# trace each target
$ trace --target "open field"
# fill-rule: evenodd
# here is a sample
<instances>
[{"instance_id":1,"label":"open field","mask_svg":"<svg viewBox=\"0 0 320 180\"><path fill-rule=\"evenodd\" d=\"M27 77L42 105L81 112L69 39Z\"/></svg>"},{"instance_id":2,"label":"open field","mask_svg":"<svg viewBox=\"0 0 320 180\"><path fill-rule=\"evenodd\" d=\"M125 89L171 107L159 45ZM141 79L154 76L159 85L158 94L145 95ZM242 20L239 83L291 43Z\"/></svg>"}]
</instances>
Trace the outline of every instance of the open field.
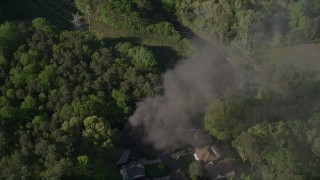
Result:
<instances>
[{"instance_id":1,"label":"open field","mask_svg":"<svg viewBox=\"0 0 320 180\"><path fill-rule=\"evenodd\" d=\"M284 64L288 63L293 64L304 69L306 69L318 71L320 67L320 44L302 44L304 45L299 45L287 47L275 48L259 52L256 57L261 65L270 64Z\"/></svg>"}]
</instances>

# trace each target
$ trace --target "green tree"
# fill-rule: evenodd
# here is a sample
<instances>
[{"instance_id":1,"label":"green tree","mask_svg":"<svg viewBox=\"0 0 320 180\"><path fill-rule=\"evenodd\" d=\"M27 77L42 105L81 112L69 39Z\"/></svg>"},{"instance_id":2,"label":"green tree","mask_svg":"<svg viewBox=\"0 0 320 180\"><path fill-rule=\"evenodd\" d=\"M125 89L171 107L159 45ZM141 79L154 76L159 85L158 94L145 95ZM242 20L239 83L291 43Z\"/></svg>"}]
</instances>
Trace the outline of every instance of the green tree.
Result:
<instances>
[{"instance_id":1,"label":"green tree","mask_svg":"<svg viewBox=\"0 0 320 180\"><path fill-rule=\"evenodd\" d=\"M13 107L9 106L2 106L0 109L0 117L9 119L15 117L15 109Z\"/></svg>"},{"instance_id":2,"label":"green tree","mask_svg":"<svg viewBox=\"0 0 320 180\"><path fill-rule=\"evenodd\" d=\"M129 102L130 104L130 96L129 96L122 92L118 90L113 89L112 92L112 97L116 100L116 104L121 108L122 108L124 113L128 113L131 112L131 108Z\"/></svg>"},{"instance_id":3,"label":"green tree","mask_svg":"<svg viewBox=\"0 0 320 180\"><path fill-rule=\"evenodd\" d=\"M205 177L206 173L206 171L202 163L198 161L193 161L189 166L189 177L193 180L203 179Z\"/></svg>"},{"instance_id":4,"label":"green tree","mask_svg":"<svg viewBox=\"0 0 320 180\"><path fill-rule=\"evenodd\" d=\"M5 22L5 23L0 25L0 52L6 56L14 52L14 51L22 41L23 39L19 29L14 23L10 22Z\"/></svg>"},{"instance_id":5,"label":"green tree","mask_svg":"<svg viewBox=\"0 0 320 180\"><path fill-rule=\"evenodd\" d=\"M44 88L48 88L52 86L54 83L55 85L54 81L56 81L56 66L57 65L54 64L46 66L44 70L40 72L37 78L37 80L42 87Z\"/></svg>"},{"instance_id":6,"label":"green tree","mask_svg":"<svg viewBox=\"0 0 320 180\"><path fill-rule=\"evenodd\" d=\"M243 94L241 93L238 94L234 92L230 91L230 93L226 93L224 97L217 101L215 101L210 104L205 117L205 127L208 132L219 139L224 140L231 139L235 137L241 133L247 126L251 124L251 118L248 113L249 107L254 107L251 99Z\"/></svg>"},{"instance_id":7,"label":"green tree","mask_svg":"<svg viewBox=\"0 0 320 180\"><path fill-rule=\"evenodd\" d=\"M32 121L32 123L36 124L40 124L48 119L47 118L47 117L43 115L38 115L37 117L36 115Z\"/></svg>"},{"instance_id":8,"label":"green tree","mask_svg":"<svg viewBox=\"0 0 320 180\"><path fill-rule=\"evenodd\" d=\"M84 129L82 133L83 136L90 139L96 145L100 145L98 146L112 148L113 146L112 141L114 137L114 132L111 128L110 124L106 122L101 118L99 118L95 116L91 116L84 119L83 123L85 128Z\"/></svg>"},{"instance_id":9,"label":"green tree","mask_svg":"<svg viewBox=\"0 0 320 180\"><path fill-rule=\"evenodd\" d=\"M54 31L54 29L46 19L42 18L37 18L33 20L32 21L32 25L36 30L41 31L47 34L52 34Z\"/></svg>"},{"instance_id":10,"label":"green tree","mask_svg":"<svg viewBox=\"0 0 320 180\"><path fill-rule=\"evenodd\" d=\"M312 151L317 155L319 155L320 153L320 137L316 138L313 142L312 147Z\"/></svg>"},{"instance_id":11,"label":"green tree","mask_svg":"<svg viewBox=\"0 0 320 180\"><path fill-rule=\"evenodd\" d=\"M237 150L239 154L243 161L247 160L252 164L251 171L253 171L255 166L258 169L264 178L280 179L286 176L291 177L294 179L301 179L302 175L302 171L300 169L302 161L298 161L299 158L294 154L296 152L292 150L293 145L291 139L292 135L289 127L285 122L279 121L281 122L269 123L262 123L255 125L244 132L233 141L232 144Z\"/></svg>"},{"instance_id":12,"label":"green tree","mask_svg":"<svg viewBox=\"0 0 320 180\"><path fill-rule=\"evenodd\" d=\"M77 159L76 172L77 176L86 177L90 177L89 166L89 160L90 160L88 156L84 155L80 156L78 156Z\"/></svg>"},{"instance_id":13,"label":"green tree","mask_svg":"<svg viewBox=\"0 0 320 180\"><path fill-rule=\"evenodd\" d=\"M23 109L31 110L35 109L35 107L37 104L37 102L35 98L29 95L30 96L26 96L24 100L21 104L20 108Z\"/></svg>"}]
</instances>

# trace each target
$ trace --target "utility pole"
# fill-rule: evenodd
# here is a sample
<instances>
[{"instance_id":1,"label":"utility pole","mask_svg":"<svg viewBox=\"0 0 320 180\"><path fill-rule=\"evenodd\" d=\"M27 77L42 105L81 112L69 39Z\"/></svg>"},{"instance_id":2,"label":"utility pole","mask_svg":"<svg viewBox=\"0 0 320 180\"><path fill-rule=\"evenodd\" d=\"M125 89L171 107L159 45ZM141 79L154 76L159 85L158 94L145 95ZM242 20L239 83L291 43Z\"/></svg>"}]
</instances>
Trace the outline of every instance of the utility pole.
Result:
<instances>
[{"instance_id":1,"label":"utility pole","mask_svg":"<svg viewBox=\"0 0 320 180\"><path fill-rule=\"evenodd\" d=\"M80 16L78 12L76 13L78 14L72 14L73 18L73 20L71 21L74 25L74 28L77 30L81 29L81 28L83 24L81 20L82 17Z\"/></svg>"}]
</instances>

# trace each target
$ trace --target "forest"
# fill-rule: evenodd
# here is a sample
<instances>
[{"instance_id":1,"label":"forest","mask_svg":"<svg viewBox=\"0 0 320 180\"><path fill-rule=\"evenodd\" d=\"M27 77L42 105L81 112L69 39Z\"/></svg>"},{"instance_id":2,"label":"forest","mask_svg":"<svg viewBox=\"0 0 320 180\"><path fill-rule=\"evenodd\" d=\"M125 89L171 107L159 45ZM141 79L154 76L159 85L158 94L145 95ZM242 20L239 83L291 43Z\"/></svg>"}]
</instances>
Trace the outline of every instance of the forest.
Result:
<instances>
[{"instance_id":1,"label":"forest","mask_svg":"<svg viewBox=\"0 0 320 180\"><path fill-rule=\"evenodd\" d=\"M206 44L215 43L224 47L226 55L233 65L241 67L242 81L229 87L216 98L207 100L202 116L195 124L208 133L219 143L226 144L233 153L230 159L240 168L236 169L237 179L320 179L320 62L320 0L233 0L151 0L25 0L0 1L0 179L121 179L120 170L115 164L117 148L120 142L121 135L129 123L128 118L133 115L139 102L165 93L163 89L163 74L202 49ZM76 30L71 22L72 15L78 12L82 15L82 27ZM197 168L198 164L192 164L188 173L190 179L205 179L201 173L194 173L192 169Z\"/></svg>"}]
</instances>

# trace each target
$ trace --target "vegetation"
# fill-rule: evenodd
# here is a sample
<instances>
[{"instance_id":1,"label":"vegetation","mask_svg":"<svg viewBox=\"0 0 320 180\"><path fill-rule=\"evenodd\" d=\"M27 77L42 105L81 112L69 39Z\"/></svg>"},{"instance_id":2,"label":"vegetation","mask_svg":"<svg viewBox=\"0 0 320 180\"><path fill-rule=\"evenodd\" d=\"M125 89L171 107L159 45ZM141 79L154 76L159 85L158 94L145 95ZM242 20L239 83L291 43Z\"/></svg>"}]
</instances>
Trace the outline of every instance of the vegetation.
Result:
<instances>
[{"instance_id":1,"label":"vegetation","mask_svg":"<svg viewBox=\"0 0 320 180\"><path fill-rule=\"evenodd\" d=\"M261 71L261 84L255 86L250 91L242 89L236 89L224 94L219 101L212 102L207 113L205 121L205 127L211 134L219 139L231 141L233 146L237 151L243 161L251 163L251 170L254 178L273 179L281 179L285 178L294 179L302 179L306 177L310 179L319 177L319 163L316 162L319 155L317 141L318 135L314 129L319 128L318 119L318 105L319 94L317 93L319 86L319 74L287 65L273 66Z\"/></svg>"},{"instance_id":2,"label":"vegetation","mask_svg":"<svg viewBox=\"0 0 320 180\"><path fill-rule=\"evenodd\" d=\"M146 175L151 178L158 178L163 177L168 175L167 168L166 170L166 165L162 163L155 163L153 164L149 164L145 166L146 170L144 171L146 171Z\"/></svg>"},{"instance_id":3,"label":"vegetation","mask_svg":"<svg viewBox=\"0 0 320 180\"><path fill-rule=\"evenodd\" d=\"M76 0L76 4L79 10L92 21L92 31L98 35L104 37L110 37L114 38L125 37L136 37L136 39L132 39L132 41L136 42L138 41L149 46L162 47L163 52L165 47L170 47L181 57L185 57L189 55L189 51L190 41L183 37L175 28L172 23L166 21L161 17L155 16L153 11L158 7L153 7L153 3L151 1L141 0L106 0L97 0L93 1L81 0Z\"/></svg>"},{"instance_id":4,"label":"vegetation","mask_svg":"<svg viewBox=\"0 0 320 180\"><path fill-rule=\"evenodd\" d=\"M231 145L238 154L239 162L249 166L250 172L242 176L248 179L319 179L320 139L320 103L319 45L320 37L320 0L308 0L247 1L239 0L159 0L155 1L139 0L45 0L37 1L27 0L22 3L18 0L0 1L0 179L49 179L53 178L108 179L120 179L119 169L114 166L115 158L114 152L118 144L120 134L127 123L127 119L135 111L135 104L141 100L161 93L161 73L170 68L181 58L189 56L194 48L191 44L191 37L203 38L203 42L220 42L229 49L235 50L246 61L236 63L244 66L244 70L251 73L242 86L231 87L217 99L209 103L205 116L203 126L215 138ZM202 179L205 173L203 166L187 157L176 161L183 170L189 170L190 179ZM158 177L168 174L163 164L146 165L147 176ZM75 30L71 22L72 14L79 11L82 17L83 30Z\"/></svg>"},{"instance_id":5,"label":"vegetation","mask_svg":"<svg viewBox=\"0 0 320 180\"><path fill-rule=\"evenodd\" d=\"M55 27L60 30L68 29L72 29L74 25L70 22L72 19L72 14L75 14L77 11L77 9L69 4L70 1L64 0L57 0L53 1L49 0L43 0L39 1L35 0L26 0L22 2L21 0L11 0L9 1L4 1L0 2L0 21L1 23L7 20L14 21L20 21L30 23L34 18L41 17L45 18L49 20L54 23Z\"/></svg>"},{"instance_id":6,"label":"vegetation","mask_svg":"<svg viewBox=\"0 0 320 180\"><path fill-rule=\"evenodd\" d=\"M206 170L204 166L201 162L197 161L193 161L189 166L189 175L190 179L194 180L203 179L207 179L205 178L206 174Z\"/></svg>"},{"instance_id":7,"label":"vegetation","mask_svg":"<svg viewBox=\"0 0 320 180\"><path fill-rule=\"evenodd\" d=\"M313 44L304 44L293 46L285 47L271 48L262 50L256 53L256 60L261 62L255 67L259 69L261 68L258 66L264 66L267 64L293 64L298 67L300 68L307 69L312 71L316 71L320 68L320 64L318 62L318 58L320 55L320 44L315 43Z\"/></svg>"},{"instance_id":8,"label":"vegetation","mask_svg":"<svg viewBox=\"0 0 320 180\"><path fill-rule=\"evenodd\" d=\"M189 154L189 155L182 156L177 159L176 162L178 166L182 171L187 172L188 172L189 168L189 165L193 162L195 161L193 154Z\"/></svg>"},{"instance_id":9,"label":"vegetation","mask_svg":"<svg viewBox=\"0 0 320 180\"><path fill-rule=\"evenodd\" d=\"M135 46L129 43L124 43L108 48L87 31L64 31L60 33L56 33L54 28L44 19L35 19L31 28L19 27L13 23L5 23L0 26L1 58L1 107L0 111L1 129L1 148L0 177L37 177L41 178L58 177L95 177L99 179L112 179L119 175L118 170L113 167L114 148L117 142L118 130L122 125L124 120L133 110L133 104L140 99L154 95L152 87L159 83L159 71L157 67L157 62L150 50L141 46Z\"/></svg>"},{"instance_id":10,"label":"vegetation","mask_svg":"<svg viewBox=\"0 0 320 180\"><path fill-rule=\"evenodd\" d=\"M241 46L245 46L249 49L264 46L276 46L288 44L295 44L305 42L319 42L319 17L320 3L316 0L310 0L288 1L283 0L277 1L246 1L238 0L234 1L220 0L217 1L207 0L202 1L192 0L183 1L163 0L164 4L174 10L177 17L182 23L189 27L200 35L209 40L218 40L229 43L233 41Z\"/></svg>"}]
</instances>

